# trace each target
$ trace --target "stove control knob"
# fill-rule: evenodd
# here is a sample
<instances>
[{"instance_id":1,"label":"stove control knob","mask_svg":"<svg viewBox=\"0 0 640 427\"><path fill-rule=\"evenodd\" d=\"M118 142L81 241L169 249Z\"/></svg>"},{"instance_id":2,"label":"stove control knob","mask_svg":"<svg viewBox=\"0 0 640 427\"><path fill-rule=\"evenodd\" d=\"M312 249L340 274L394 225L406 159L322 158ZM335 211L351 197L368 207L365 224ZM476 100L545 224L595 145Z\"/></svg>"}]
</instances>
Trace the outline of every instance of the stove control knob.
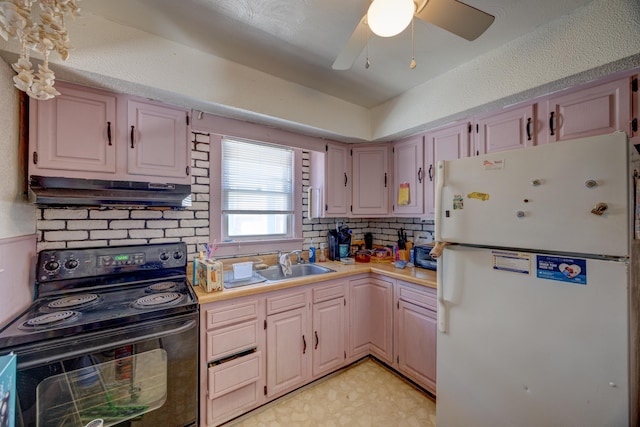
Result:
<instances>
[{"instance_id":1,"label":"stove control knob","mask_svg":"<svg viewBox=\"0 0 640 427\"><path fill-rule=\"evenodd\" d=\"M78 263L79 264L77 259L70 259L65 262L64 267L69 270L72 270L78 267Z\"/></svg>"},{"instance_id":2,"label":"stove control knob","mask_svg":"<svg viewBox=\"0 0 640 427\"><path fill-rule=\"evenodd\" d=\"M53 260L51 260L44 264L44 269L49 272L54 272L58 270L60 266L60 265L57 261Z\"/></svg>"},{"instance_id":3,"label":"stove control knob","mask_svg":"<svg viewBox=\"0 0 640 427\"><path fill-rule=\"evenodd\" d=\"M170 258L168 253L166 252L162 252L159 257L161 261L165 262L166 261Z\"/></svg>"},{"instance_id":4,"label":"stove control knob","mask_svg":"<svg viewBox=\"0 0 640 427\"><path fill-rule=\"evenodd\" d=\"M183 255L182 251L177 251L173 253L173 258L177 260L178 260L182 259Z\"/></svg>"}]
</instances>

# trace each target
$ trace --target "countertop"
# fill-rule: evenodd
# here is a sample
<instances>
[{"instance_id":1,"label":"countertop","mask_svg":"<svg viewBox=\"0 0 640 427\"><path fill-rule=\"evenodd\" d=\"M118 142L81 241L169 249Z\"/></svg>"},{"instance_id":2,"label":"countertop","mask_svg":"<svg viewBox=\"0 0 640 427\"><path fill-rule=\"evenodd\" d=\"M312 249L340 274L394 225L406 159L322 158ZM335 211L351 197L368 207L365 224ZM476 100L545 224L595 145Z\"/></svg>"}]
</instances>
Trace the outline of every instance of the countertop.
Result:
<instances>
[{"instance_id":1,"label":"countertop","mask_svg":"<svg viewBox=\"0 0 640 427\"><path fill-rule=\"evenodd\" d=\"M309 276L271 283L262 283L208 293L198 286L193 287L198 299L199 304L203 304L235 298L268 292L321 282L363 274L373 273L436 289L436 272L419 268L410 268L400 269L395 267L390 263L359 263L348 265L336 262L329 261L316 264L333 269L335 272Z\"/></svg>"}]
</instances>

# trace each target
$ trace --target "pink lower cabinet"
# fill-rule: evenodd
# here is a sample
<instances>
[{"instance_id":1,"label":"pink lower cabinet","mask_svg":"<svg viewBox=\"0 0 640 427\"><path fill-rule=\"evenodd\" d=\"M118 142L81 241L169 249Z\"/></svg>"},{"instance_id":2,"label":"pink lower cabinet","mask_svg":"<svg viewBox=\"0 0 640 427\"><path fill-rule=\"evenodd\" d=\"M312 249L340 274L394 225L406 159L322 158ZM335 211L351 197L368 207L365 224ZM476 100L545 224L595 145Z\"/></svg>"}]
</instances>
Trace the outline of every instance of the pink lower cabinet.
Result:
<instances>
[{"instance_id":1,"label":"pink lower cabinet","mask_svg":"<svg viewBox=\"0 0 640 427\"><path fill-rule=\"evenodd\" d=\"M201 305L201 365L200 384L201 426L215 426L244 413L264 403L265 369L264 298L242 298L238 299Z\"/></svg>"},{"instance_id":2,"label":"pink lower cabinet","mask_svg":"<svg viewBox=\"0 0 640 427\"><path fill-rule=\"evenodd\" d=\"M366 277L350 280L349 285L349 317L348 340L348 352L349 360L353 361L370 354L387 363L391 363L393 356L393 314L392 310L393 298L393 281L367 275Z\"/></svg>"},{"instance_id":3,"label":"pink lower cabinet","mask_svg":"<svg viewBox=\"0 0 640 427\"><path fill-rule=\"evenodd\" d=\"M309 317L310 305L309 289L296 289L277 292L266 298L267 310L266 332L267 342L267 387L266 394L268 399L284 394L305 384L310 376L310 367L313 341L311 337Z\"/></svg>"},{"instance_id":4,"label":"pink lower cabinet","mask_svg":"<svg viewBox=\"0 0 640 427\"><path fill-rule=\"evenodd\" d=\"M434 290L403 282L398 281L396 289L395 332L395 365L396 369L432 393L436 395L436 353L437 315L436 294Z\"/></svg>"},{"instance_id":5,"label":"pink lower cabinet","mask_svg":"<svg viewBox=\"0 0 640 427\"><path fill-rule=\"evenodd\" d=\"M318 377L336 370L345 365L346 361L346 283L342 282L333 282L313 288L313 307L312 312L313 338L312 374L314 378Z\"/></svg>"}]
</instances>

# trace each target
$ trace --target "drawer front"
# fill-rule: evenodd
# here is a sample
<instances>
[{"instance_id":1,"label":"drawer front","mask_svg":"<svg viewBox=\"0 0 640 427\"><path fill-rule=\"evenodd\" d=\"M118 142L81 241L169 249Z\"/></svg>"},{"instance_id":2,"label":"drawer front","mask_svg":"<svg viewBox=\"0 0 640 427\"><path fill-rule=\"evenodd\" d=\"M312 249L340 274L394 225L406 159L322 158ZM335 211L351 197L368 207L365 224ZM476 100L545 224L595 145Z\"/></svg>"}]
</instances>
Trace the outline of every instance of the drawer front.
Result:
<instances>
[{"instance_id":1,"label":"drawer front","mask_svg":"<svg viewBox=\"0 0 640 427\"><path fill-rule=\"evenodd\" d=\"M435 291L428 288L420 289L416 287L400 284L398 287L398 298L401 300L413 303L417 305L435 310L437 309L437 301Z\"/></svg>"},{"instance_id":2,"label":"drawer front","mask_svg":"<svg viewBox=\"0 0 640 427\"><path fill-rule=\"evenodd\" d=\"M313 288L312 295L313 293L313 303L316 303L337 298L345 296L346 290L346 285L343 281L343 283L338 283L326 285L321 285L317 287Z\"/></svg>"},{"instance_id":3,"label":"drawer front","mask_svg":"<svg viewBox=\"0 0 640 427\"><path fill-rule=\"evenodd\" d=\"M297 308L302 307L307 303L307 291L290 291L281 295L270 297L267 298L267 315L273 314Z\"/></svg>"},{"instance_id":4,"label":"drawer front","mask_svg":"<svg viewBox=\"0 0 640 427\"><path fill-rule=\"evenodd\" d=\"M241 352L248 349L258 347L258 339L260 331L258 322L254 321L237 325L233 325L225 328L220 328L207 332L206 336L207 350L207 361L210 362Z\"/></svg>"},{"instance_id":5,"label":"drawer front","mask_svg":"<svg viewBox=\"0 0 640 427\"><path fill-rule=\"evenodd\" d=\"M235 359L225 363L208 368L208 399L214 399L239 389L249 384L257 382L261 377L261 352L258 351L249 355Z\"/></svg>"},{"instance_id":6,"label":"drawer front","mask_svg":"<svg viewBox=\"0 0 640 427\"><path fill-rule=\"evenodd\" d=\"M206 325L207 329L219 328L231 324L245 321L255 319L258 317L259 309L259 301L255 300L241 303L224 303L219 306L206 310Z\"/></svg>"},{"instance_id":7,"label":"drawer front","mask_svg":"<svg viewBox=\"0 0 640 427\"><path fill-rule=\"evenodd\" d=\"M263 394L258 383L254 382L229 393L221 396L215 399L211 399L207 401L207 426L216 426L222 423L240 415L260 405L263 400Z\"/></svg>"}]
</instances>

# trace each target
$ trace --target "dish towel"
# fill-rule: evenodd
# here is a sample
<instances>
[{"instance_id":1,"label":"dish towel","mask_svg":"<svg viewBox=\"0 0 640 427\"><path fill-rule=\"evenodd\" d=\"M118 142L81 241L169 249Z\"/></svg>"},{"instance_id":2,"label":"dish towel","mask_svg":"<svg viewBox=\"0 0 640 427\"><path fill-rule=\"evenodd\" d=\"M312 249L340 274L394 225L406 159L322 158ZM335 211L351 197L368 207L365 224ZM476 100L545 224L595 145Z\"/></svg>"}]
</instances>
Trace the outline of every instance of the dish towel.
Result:
<instances>
[{"instance_id":1,"label":"dish towel","mask_svg":"<svg viewBox=\"0 0 640 427\"><path fill-rule=\"evenodd\" d=\"M291 261L288 255L289 254L285 254L280 256L279 263L281 267L283 275L291 275L292 273Z\"/></svg>"}]
</instances>

